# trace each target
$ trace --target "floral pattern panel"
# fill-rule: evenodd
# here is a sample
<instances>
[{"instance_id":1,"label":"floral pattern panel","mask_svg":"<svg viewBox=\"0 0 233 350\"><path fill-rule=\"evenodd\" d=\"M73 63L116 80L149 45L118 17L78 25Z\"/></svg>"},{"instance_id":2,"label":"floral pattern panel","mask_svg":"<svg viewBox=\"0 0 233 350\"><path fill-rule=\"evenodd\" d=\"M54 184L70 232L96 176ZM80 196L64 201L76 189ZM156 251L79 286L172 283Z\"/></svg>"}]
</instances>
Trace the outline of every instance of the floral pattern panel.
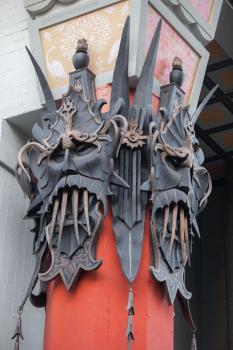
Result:
<instances>
[{"instance_id":1,"label":"floral pattern panel","mask_svg":"<svg viewBox=\"0 0 233 350\"><path fill-rule=\"evenodd\" d=\"M185 103L189 104L189 101L194 83L200 57L193 49L169 23L163 18L161 34L157 60L155 71L155 76L159 81L161 85L169 84L169 75L172 68L172 63L175 56L177 56L181 58L183 62L183 68L185 75L185 79L182 88L185 92ZM155 11L155 10L152 6L148 6L148 21L147 25L146 46L146 53L148 49L155 29L161 17L161 15Z\"/></svg>"},{"instance_id":2,"label":"floral pattern panel","mask_svg":"<svg viewBox=\"0 0 233 350\"><path fill-rule=\"evenodd\" d=\"M200 15L205 21L209 22L210 20L211 15L214 2L214 0L189 0L194 8L197 10Z\"/></svg>"},{"instance_id":3,"label":"floral pattern panel","mask_svg":"<svg viewBox=\"0 0 233 350\"><path fill-rule=\"evenodd\" d=\"M49 84L52 89L58 88L68 84L68 76L67 72L73 71L72 60L72 56L75 51L77 40L83 38L87 39L89 47L90 63L89 67L96 75L104 72L113 70L119 47L120 39L126 18L129 13L129 1L124 1L114 5L103 8L94 12L89 13L49 27L45 28L40 31L40 35L45 63L46 64L47 74Z\"/></svg>"}]
</instances>

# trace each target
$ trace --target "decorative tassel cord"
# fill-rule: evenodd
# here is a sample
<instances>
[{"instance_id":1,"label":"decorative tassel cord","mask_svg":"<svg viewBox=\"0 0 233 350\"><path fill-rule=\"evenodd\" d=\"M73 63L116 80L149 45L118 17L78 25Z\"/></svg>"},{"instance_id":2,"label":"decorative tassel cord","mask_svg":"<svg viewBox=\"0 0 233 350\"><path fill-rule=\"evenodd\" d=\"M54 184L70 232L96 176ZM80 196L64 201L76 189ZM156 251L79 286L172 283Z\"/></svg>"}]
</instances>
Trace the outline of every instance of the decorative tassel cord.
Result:
<instances>
[{"instance_id":1,"label":"decorative tassel cord","mask_svg":"<svg viewBox=\"0 0 233 350\"><path fill-rule=\"evenodd\" d=\"M128 315L128 322L127 327L126 334L128 341L128 350L131 350L132 341L134 340L133 327L133 317L135 314L133 303L133 293L132 288L131 286L129 290L128 303L127 307Z\"/></svg>"},{"instance_id":2,"label":"decorative tassel cord","mask_svg":"<svg viewBox=\"0 0 233 350\"><path fill-rule=\"evenodd\" d=\"M22 332L22 324L21 315L23 311L23 308L18 308L17 312L19 316L17 322L16 326L15 331L11 339L15 339L15 341L14 350L19 350L20 341L20 337L23 341L24 339Z\"/></svg>"},{"instance_id":3,"label":"decorative tassel cord","mask_svg":"<svg viewBox=\"0 0 233 350\"><path fill-rule=\"evenodd\" d=\"M193 331L191 346L190 350L197 350L196 334L196 330Z\"/></svg>"}]
</instances>

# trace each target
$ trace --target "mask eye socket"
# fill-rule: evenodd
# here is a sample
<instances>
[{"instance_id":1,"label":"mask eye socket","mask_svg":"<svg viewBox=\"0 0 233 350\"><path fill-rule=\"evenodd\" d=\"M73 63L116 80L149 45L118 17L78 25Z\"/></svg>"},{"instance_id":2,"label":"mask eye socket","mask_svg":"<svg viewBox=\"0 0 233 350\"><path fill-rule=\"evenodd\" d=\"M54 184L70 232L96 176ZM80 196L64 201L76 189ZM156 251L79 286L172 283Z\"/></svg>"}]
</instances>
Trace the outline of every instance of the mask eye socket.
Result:
<instances>
[{"instance_id":1,"label":"mask eye socket","mask_svg":"<svg viewBox=\"0 0 233 350\"><path fill-rule=\"evenodd\" d=\"M77 147L75 151L75 152L77 155L78 156L86 156L93 152L95 149L96 151L96 146L89 143L80 143L80 141L77 145Z\"/></svg>"},{"instance_id":2,"label":"mask eye socket","mask_svg":"<svg viewBox=\"0 0 233 350\"><path fill-rule=\"evenodd\" d=\"M181 158L177 157L168 156L165 158L168 165L169 166L174 169L178 169L183 167L182 164L184 162L185 158Z\"/></svg>"}]
</instances>

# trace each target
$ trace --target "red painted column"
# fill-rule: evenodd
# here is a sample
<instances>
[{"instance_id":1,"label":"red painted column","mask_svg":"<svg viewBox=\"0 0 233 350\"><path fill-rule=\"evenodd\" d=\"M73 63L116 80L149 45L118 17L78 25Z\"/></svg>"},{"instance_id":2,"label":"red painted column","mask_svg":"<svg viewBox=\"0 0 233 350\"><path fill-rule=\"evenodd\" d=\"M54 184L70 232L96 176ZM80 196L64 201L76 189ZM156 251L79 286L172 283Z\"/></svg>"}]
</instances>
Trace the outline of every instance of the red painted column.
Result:
<instances>
[{"instance_id":1,"label":"red painted column","mask_svg":"<svg viewBox=\"0 0 233 350\"><path fill-rule=\"evenodd\" d=\"M129 285L121 270L120 262L116 250L114 233L112 229L112 217L110 213L104 221L98 244L97 257L103 259L103 263L98 270L82 274L73 290L68 293L59 278L49 284L46 314L44 344L44 350L127 350L127 339L125 335L127 326L127 305L128 299ZM149 236L149 212L147 212L145 227L145 235L140 269L133 285L135 314L133 318L135 339L132 343L131 350L173 350L173 307L169 305L164 288L153 279L149 271L150 261Z\"/></svg>"}]
</instances>

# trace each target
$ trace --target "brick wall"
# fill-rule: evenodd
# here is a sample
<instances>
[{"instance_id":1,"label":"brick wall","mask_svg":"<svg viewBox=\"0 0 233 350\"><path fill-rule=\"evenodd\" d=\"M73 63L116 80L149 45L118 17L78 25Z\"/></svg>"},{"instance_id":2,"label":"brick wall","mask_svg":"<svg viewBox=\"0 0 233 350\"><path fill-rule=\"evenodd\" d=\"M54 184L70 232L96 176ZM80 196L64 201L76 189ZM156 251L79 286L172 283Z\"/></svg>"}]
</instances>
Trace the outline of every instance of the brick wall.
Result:
<instances>
[{"instance_id":1,"label":"brick wall","mask_svg":"<svg viewBox=\"0 0 233 350\"><path fill-rule=\"evenodd\" d=\"M24 46L27 45L30 47L29 40L29 35L27 23L29 17L24 7L23 0L1 0L0 5L0 101L0 119L21 114L28 111L34 110L40 107L39 98L35 76L33 69L28 57Z\"/></svg>"}]
</instances>

